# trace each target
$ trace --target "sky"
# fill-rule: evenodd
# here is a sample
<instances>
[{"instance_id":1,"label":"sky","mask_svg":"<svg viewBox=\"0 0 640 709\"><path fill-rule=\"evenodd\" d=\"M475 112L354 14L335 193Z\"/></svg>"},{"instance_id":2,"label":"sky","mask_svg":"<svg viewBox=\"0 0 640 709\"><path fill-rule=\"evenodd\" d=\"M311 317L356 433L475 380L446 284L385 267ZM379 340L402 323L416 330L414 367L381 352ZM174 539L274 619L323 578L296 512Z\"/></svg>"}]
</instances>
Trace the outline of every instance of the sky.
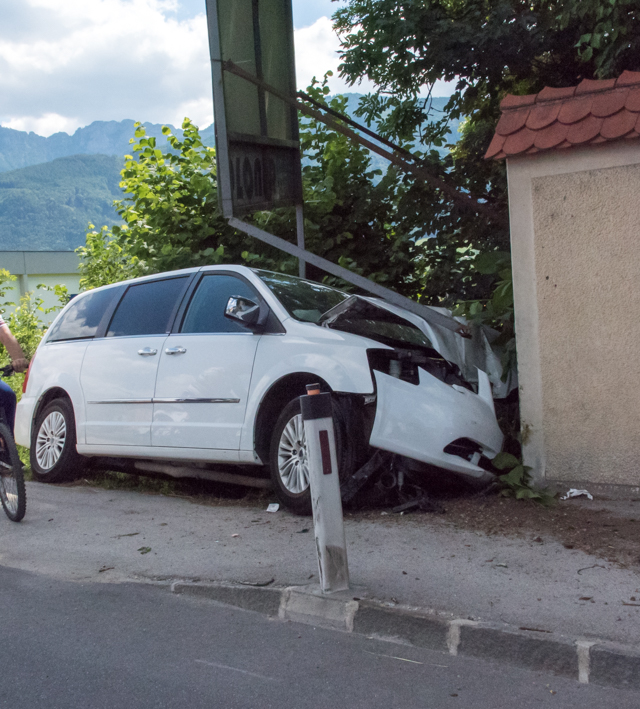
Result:
<instances>
[{"instance_id":1,"label":"sky","mask_svg":"<svg viewBox=\"0 0 640 709\"><path fill-rule=\"evenodd\" d=\"M210 65L204 0L0 0L0 125L45 136L61 131L69 133L96 120L134 119L144 122L180 124L186 115L202 128L211 124L213 117ZM320 78L328 70L335 71L330 86L333 92L355 91L365 93L373 88L367 82L349 88L337 75L339 42L331 26L330 17L344 0L293 0L297 81L300 88L306 87L314 75ZM435 95L447 93L446 87L439 88Z\"/></svg>"}]
</instances>

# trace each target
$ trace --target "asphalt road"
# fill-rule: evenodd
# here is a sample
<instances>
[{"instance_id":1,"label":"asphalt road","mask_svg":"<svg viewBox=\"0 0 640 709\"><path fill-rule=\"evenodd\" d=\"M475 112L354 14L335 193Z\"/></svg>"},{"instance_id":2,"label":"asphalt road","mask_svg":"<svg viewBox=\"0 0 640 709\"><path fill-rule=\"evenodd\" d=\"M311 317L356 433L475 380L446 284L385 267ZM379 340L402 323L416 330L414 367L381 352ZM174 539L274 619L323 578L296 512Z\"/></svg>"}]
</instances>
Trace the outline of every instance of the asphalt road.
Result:
<instances>
[{"instance_id":1,"label":"asphalt road","mask_svg":"<svg viewBox=\"0 0 640 709\"><path fill-rule=\"evenodd\" d=\"M140 584L103 584L71 582L0 566L0 707L30 709L58 707L66 709L162 708L283 709L331 708L394 709L464 707L499 709L539 707L636 709L640 704L640 695L496 665L352 635L268 619L254 613L227 608L208 601L172 595L166 587Z\"/></svg>"}]
</instances>

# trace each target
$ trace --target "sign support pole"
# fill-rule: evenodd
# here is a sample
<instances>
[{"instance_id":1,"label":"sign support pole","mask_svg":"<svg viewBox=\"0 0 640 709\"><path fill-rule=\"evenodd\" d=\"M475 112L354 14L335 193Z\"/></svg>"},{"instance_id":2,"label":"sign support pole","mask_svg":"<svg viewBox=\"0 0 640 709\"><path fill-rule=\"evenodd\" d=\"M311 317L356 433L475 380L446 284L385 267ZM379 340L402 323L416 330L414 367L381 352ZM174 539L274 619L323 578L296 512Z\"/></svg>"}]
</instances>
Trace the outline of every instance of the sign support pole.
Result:
<instances>
[{"instance_id":1,"label":"sign support pole","mask_svg":"<svg viewBox=\"0 0 640 709\"><path fill-rule=\"evenodd\" d=\"M304 250L305 248L304 215L304 209L303 204L297 204L296 209L297 244L300 249ZM299 257L299 274L300 278L306 278L306 261Z\"/></svg>"},{"instance_id":2,"label":"sign support pole","mask_svg":"<svg viewBox=\"0 0 640 709\"><path fill-rule=\"evenodd\" d=\"M336 276L364 290L393 304L403 308L421 317L431 324L443 327L465 336L467 332L466 326L451 317L427 306L415 302L377 283L336 264L307 250L301 249L296 245L237 218L230 218L228 222L230 226L273 246L297 258L313 265L332 275Z\"/></svg>"}]
</instances>

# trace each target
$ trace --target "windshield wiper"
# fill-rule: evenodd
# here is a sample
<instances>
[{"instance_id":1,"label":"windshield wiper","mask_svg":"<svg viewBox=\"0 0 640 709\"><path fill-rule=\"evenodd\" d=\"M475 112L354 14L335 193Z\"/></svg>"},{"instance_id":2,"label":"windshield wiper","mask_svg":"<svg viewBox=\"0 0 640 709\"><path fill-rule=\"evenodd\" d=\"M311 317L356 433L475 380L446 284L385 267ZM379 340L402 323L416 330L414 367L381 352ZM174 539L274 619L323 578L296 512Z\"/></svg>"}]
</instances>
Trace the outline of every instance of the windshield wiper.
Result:
<instances>
[{"instance_id":1,"label":"windshield wiper","mask_svg":"<svg viewBox=\"0 0 640 709\"><path fill-rule=\"evenodd\" d=\"M331 308L321 315L316 324L325 327L330 327L345 311L356 309L356 302L360 300L359 296L351 295L341 302Z\"/></svg>"}]
</instances>

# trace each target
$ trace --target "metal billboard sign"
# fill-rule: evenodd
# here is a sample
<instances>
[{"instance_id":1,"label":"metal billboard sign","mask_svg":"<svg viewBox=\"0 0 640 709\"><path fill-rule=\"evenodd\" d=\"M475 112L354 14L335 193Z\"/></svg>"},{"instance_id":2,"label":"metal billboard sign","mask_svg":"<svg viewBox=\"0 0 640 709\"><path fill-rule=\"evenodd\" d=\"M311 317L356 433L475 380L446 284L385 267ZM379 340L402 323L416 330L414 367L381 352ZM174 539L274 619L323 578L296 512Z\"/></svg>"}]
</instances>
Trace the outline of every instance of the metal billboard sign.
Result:
<instances>
[{"instance_id":1,"label":"metal billboard sign","mask_svg":"<svg viewBox=\"0 0 640 709\"><path fill-rule=\"evenodd\" d=\"M403 169L425 179L455 199L470 200L440 179L427 173L422 166L412 164L413 156L344 116L316 103L316 107L334 115L324 115L306 104L313 100L296 90L291 0L206 0L207 15L213 82L218 190L222 213L232 227L298 258L301 277L305 277L305 267L307 263L422 317L428 322L466 335L466 329L461 323L433 309L418 303L310 252L305 250L301 160L297 111L322 122L372 151L383 155ZM297 246L245 222L240 217L252 212L296 205ZM370 135L391 148L392 152L361 136L357 131ZM483 207L474 200L475 208ZM301 96L307 103L298 101Z\"/></svg>"},{"instance_id":2,"label":"metal billboard sign","mask_svg":"<svg viewBox=\"0 0 640 709\"><path fill-rule=\"evenodd\" d=\"M297 111L295 107L257 85L225 69L225 64L238 66L258 81L277 88L279 92L295 99L296 91L291 0L206 0L212 70L216 141L218 191L223 215L228 218L277 207L302 204L300 153Z\"/></svg>"}]
</instances>

